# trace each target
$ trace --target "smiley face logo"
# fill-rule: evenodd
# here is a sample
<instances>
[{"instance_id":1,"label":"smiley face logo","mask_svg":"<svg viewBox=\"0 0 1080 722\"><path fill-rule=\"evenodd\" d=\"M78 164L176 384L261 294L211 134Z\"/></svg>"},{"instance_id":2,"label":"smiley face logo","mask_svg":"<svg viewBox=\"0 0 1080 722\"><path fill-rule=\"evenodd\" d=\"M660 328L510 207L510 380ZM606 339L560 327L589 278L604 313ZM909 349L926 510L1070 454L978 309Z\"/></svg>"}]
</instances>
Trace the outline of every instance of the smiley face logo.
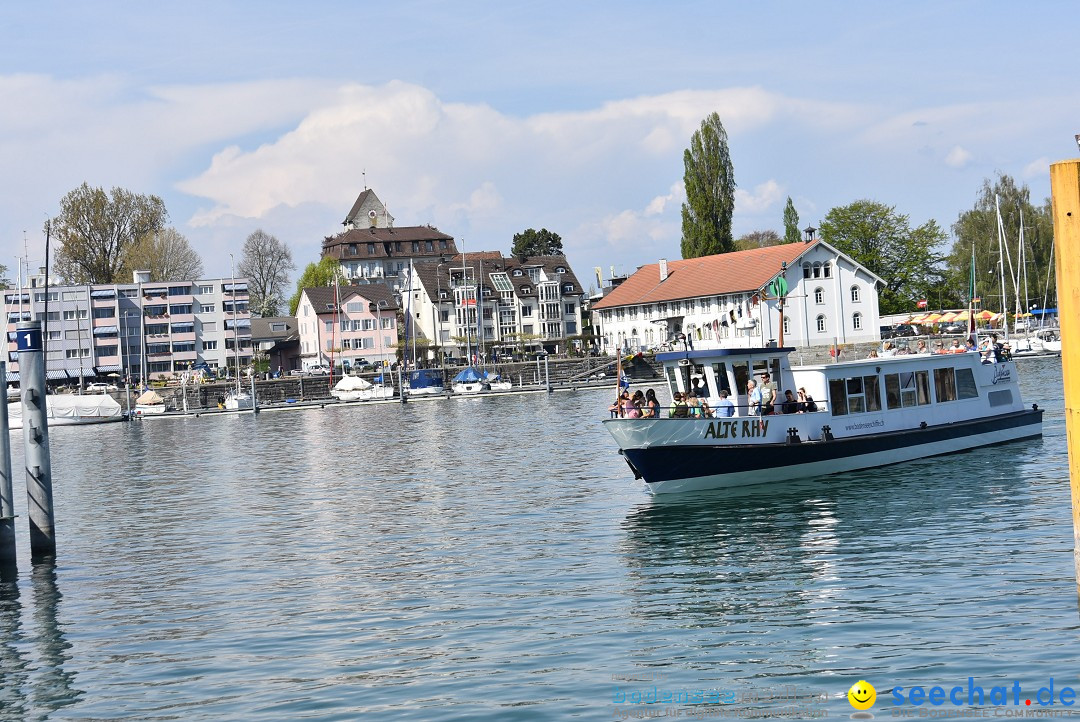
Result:
<instances>
[{"instance_id":1,"label":"smiley face logo","mask_svg":"<svg viewBox=\"0 0 1080 722\"><path fill-rule=\"evenodd\" d=\"M848 699L851 706L857 710L866 710L872 707L876 700L876 691L874 687L864 680L860 680L849 689L848 694Z\"/></svg>"}]
</instances>

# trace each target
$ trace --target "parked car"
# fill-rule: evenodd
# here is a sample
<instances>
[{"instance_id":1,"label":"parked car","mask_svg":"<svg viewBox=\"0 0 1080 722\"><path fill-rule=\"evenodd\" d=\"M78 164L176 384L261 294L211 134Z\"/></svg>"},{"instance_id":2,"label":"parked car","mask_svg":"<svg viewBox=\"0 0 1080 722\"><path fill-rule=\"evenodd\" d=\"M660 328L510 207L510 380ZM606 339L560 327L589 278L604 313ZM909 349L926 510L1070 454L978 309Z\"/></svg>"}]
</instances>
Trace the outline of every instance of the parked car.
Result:
<instances>
[{"instance_id":1,"label":"parked car","mask_svg":"<svg viewBox=\"0 0 1080 722\"><path fill-rule=\"evenodd\" d=\"M968 327L966 323L952 323L945 325L942 329L942 333L947 334L958 334L965 333Z\"/></svg>"},{"instance_id":2,"label":"parked car","mask_svg":"<svg viewBox=\"0 0 1080 722\"><path fill-rule=\"evenodd\" d=\"M86 393L102 393L102 394L118 390L117 386L113 384L97 382L89 384L86 388Z\"/></svg>"},{"instance_id":3,"label":"parked car","mask_svg":"<svg viewBox=\"0 0 1080 722\"><path fill-rule=\"evenodd\" d=\"M312 375L328 375L331 371L331 367L327 364L318 364L308 368L308 373Z\"/></svg>"}]
</instances>

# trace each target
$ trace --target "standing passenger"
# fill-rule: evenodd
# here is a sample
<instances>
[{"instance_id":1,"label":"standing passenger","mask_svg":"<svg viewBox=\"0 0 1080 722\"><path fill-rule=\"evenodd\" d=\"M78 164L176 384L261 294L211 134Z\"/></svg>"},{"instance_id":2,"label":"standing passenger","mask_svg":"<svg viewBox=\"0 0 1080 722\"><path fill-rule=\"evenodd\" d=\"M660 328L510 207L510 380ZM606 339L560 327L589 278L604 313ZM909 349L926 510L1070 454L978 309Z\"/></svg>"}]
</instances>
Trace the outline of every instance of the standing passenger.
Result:
<instances>
[{"instance_id":1,"label":"standing passenger","mask_svg":"<svg viewBox=\"0 0 1080 722\"><path fill-rule=\"evenodd\" d=\"M720 400L717 404L715 415L719 417L733 417L735 414L735 408L733 402L728 398L730 393L725 389L721 389L719 393Z\"/></svg>"}]
</instances>

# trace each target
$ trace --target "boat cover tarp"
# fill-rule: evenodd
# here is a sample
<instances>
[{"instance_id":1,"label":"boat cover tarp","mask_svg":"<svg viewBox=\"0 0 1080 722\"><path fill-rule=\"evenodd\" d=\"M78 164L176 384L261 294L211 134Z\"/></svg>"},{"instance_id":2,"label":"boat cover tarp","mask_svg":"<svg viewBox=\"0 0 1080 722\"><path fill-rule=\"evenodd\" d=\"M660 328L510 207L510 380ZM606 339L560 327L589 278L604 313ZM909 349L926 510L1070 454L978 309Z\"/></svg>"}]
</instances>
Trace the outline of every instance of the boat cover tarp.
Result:
<instances>
[{"instance_id":1,"label":"boat cover tarp","mask_svg":"<svg viewBox=\"0 0 1080 722\"><path fill-rule=\"evenodd\" d=\"M341 380L335 385L334 389L338 391L353 391L366 390L373 385L361 377L348 375L341 378Z\"/></svg>"},{"instance_id":2,"label":"boat cover tarp","mask_svg":"<svg viewBox=\"0 0 1080 722\"><path fill-rule=\"evenodd\" d=\"M99 417L104 418L118 417L122 415L121 405L107 395L65 395L46 395L47 405L47 414L49 418ZM8 416L22 418L22 402L15 402L8 405Z\"/></svg>"},{"instance_id":3,"label":"boat cover tarp","mask_svg":"<svg viewBox=\"0 0 1080 722\"><path fill-rule=\"evenodd\" d=\"M481 376L478 370L473 367L467 367L455 376L453 380L454 383L475 383L481 381Z\"/></svg>"},{"instance_id":4,"label":"boat cover tarp","mask_svg":"<svg viewBox=\"0 0 1080 722\"><path fill-rule=\"evenodd\" d=\"M413 389L440 387L444 385L441 371L436 369L422 369L411 372L409 378L409 387Z\"/></svg>"},{"instance_id":5,"label":"boat cover tarp","mask_svg":"<svg viewBox=\"0 0 1080 722\"><path fill-rule=\"evenodd\" d=\"M496 382L501 381L500 373L493 371L489 371L485 370L483 374L483 379L488 382Z\"/></svg>"},{"instance_id":6,"label":"boat cover tarp","mask_svg":"<svg viewBox=\"0 0 1080 722\"><path fill-rule=\"evenodd\" d=\"M136 403L142 405L151 405L164 403L164 399L153 390L148 390L141 395L136 399Z\"/></svg>"}]
</instances>

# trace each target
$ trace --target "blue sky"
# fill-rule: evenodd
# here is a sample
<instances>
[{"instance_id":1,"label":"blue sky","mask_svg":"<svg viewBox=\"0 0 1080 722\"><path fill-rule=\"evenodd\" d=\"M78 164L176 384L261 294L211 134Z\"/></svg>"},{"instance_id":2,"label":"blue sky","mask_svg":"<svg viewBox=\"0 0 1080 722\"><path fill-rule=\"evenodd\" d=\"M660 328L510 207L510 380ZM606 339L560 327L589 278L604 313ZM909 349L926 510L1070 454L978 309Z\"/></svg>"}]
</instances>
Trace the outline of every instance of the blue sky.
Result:
<instances>
[{"instance_id":1,"label":"blue sky","mask_svg":"<svg viewBox=\"0 0 1080 722\"><path fill-rule=\"evenodd\" d=\"M1078 155L1073 136L1080 131L1080 95L1076 79L1075 6L1064 2L795 3L317 2L5 3L0 18L0 262L14 269L26 243L32 267L43 262L42 226L67 192L83 183L162 196L174 224L203 256L208 275L226 275L247 234L259 227L290 244L299 267L317 258L322 237L335 232L366 179L401 225L433 224L471 250L509 250L513 233L532 226L561 233L570 262L584 281L594 266L628 271L662 257L679 258L682 152L704 116L716 110L728 131L736 181L735 233L782 228L783 203L791 196L804 226L818 223L830 208L866 198L894 205L916 225L935 218L946 230L974 201L983 180L1003 172L1030 186L1036 202L1049 195L1048 165Z\"/></svg>"}]
</instances>

